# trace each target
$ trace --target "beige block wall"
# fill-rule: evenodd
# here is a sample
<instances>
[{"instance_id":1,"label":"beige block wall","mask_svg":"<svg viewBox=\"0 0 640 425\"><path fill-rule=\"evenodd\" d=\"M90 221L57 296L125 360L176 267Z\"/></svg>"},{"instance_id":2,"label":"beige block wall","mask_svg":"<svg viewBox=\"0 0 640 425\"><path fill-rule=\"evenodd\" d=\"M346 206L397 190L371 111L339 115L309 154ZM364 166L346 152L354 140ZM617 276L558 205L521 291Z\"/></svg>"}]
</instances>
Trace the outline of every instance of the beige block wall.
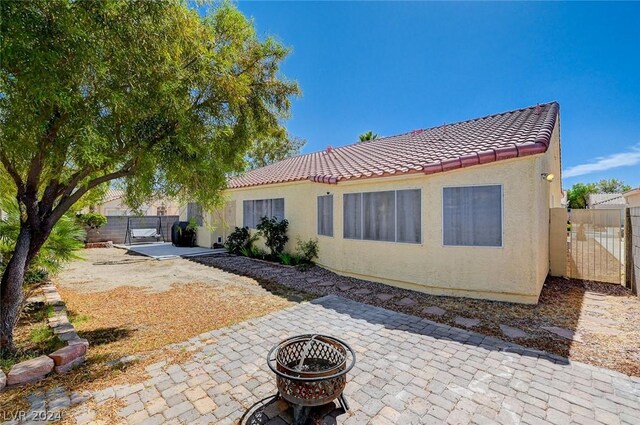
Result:
<instances>
[{"instance_id":1,"label":"beige block wall","mask_svg":"<svg viewBox=\"0 0 640 425\"><path fill-rule=\"evenodd\" d=\"M235 202L235 225L242 226L242 204L244 200L285 197L285 217L290 221L288 250L294 250L297 236L303 239L318 238L320 248L319 264L338 273L435 294L461 296L529 303L536 303L549 269L549 205L552 193L558 205L562 196L559 181L551 184L541 178L541 172L553 172L559 177L559 158L555 159L553 149L544 154L534 157L520 158L427 176L420 174L345 182L335 185L318 184L307 181L254 187L226 191L227 196ZM422 190L422 244L415 244L343 239L342 194L353 192L411 189ZM444 186L501 184L503 188L503 247L451 247L442 245L442 190ZM316 232L316 197L328 193L334 194L334 237L318 236ZM557 164L558 170L549 171Z\"/></svg>"},{"instance_id":2,"label":"beige block wall","mask_svg":"<svg viewBox=\"0 0 640 425\"><path fill-rule=\"evenodd\" d=\"M567 276L567 208L552 208L550 211L550 238L549 245L550 267L550 275L559 277Z\"/></svg>"}]
</instances>

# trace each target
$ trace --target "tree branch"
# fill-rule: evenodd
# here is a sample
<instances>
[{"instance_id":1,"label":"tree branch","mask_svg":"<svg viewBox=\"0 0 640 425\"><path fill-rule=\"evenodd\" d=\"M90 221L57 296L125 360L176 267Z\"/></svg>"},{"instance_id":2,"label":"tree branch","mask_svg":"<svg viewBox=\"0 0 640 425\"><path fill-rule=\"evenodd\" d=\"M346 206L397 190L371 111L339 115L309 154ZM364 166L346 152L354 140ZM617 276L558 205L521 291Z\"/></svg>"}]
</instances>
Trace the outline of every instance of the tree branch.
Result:
<instances>
[{"instance_id":1,"label":"tree branch","mask_svg":"<svg viewBox=\"0 0 640 425\"><path fill-rule=\"evenodd\" d=\"M0 161L3 165L16 184L18 192L24 192L24 183L21 177L17 171L6 156L1 150L0 152Z\"/></svg>"}]
</instances>

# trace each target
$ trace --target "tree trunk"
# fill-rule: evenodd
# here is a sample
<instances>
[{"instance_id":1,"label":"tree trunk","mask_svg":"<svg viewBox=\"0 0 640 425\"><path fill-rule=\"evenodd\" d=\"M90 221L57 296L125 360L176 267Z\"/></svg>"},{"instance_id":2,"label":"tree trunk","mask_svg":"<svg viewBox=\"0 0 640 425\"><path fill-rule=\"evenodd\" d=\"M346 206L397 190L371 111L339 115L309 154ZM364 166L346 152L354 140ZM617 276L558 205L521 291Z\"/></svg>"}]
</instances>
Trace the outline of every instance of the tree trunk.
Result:
<instances>
[{"instance_id":1,"label":"tree trunk","mask_svg":"<svg viewBox=\"0 0 640 425\"><path fill-rule=\"evenodd\" d=\"M26 269L28 264L28 260L31 242L31 232L29 228L23 224L20 230L13 254L3 274L0 286L0 352L12 351L14 347L13 342L13 331L18 319L23 298L23 283Z\"/></svg>"}]
</instances>

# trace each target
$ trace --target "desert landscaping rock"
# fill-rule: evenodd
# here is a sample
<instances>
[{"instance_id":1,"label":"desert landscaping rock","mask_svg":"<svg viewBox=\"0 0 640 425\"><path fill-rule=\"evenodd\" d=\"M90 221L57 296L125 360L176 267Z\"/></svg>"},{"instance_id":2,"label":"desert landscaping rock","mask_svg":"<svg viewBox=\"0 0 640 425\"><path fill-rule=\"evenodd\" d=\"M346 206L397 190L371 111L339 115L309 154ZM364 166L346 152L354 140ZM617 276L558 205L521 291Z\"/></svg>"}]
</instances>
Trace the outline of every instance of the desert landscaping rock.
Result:
<instances>
[{"instance_id":1,"label":"desert landscaping rock","mask_svg":"<svg viewBox=\"0 0 640 425\"><path fill-rule=\"evenodd\" d=\"M504 335L510 338L528 338L529 334L517 328L506 325L500 325L499 327Z\"/></svg>"},{"instance_id":2,"label":"desert landscaping rock","mask_svg":"<svg viewBox=\"0 0 640 425\"><path fill-rule=\"evenodd\" d=\"M439 316L443 316L446 312L446 310L436 306L433 306L422 309L423 313L431 315Z\"/></svg>"},{"instance_id":3,"label":"desert landscaping rock","mask_svg":"<svg viewBox=\"0 0 640 425\"><path fill-rule=\"evenodd\" d=\"M353 287L349 285L339 285L338 288L342 291L347 291L351 289Z\"/></svg>"},{"instance_id":4,"label":"desert landscaping rock","mask_svg":"<svg viewBox=\"0 0 640 425\"><path fill-rule=\"evenodd\" d=\"M86 352L86 346L82 344L77 344L75 345L68 345L48 355L53 359L55 365L58 366L64 365L68 363L73 361L79 357L83 357Z\"/></svg>"},{"instance_id":5,"label":"desert landscaping rock","mask_svg":"<svg viewBox=\"0 0 640 425\"><path fill-rule=\"evenodd\" d=\"M6 386L7 378L5 374L1 369L0 371L0 391Z\"/></svg>"},{"instance_id":6,"label":"desert landscaping rock","mask_svg":"<svg viewBox=\"0 0 640 425\"><path fill-rule=\"evenodd\" d=\"M364 289L359 289L354 291L353 293L359 295L366 295L371 294L371 291L363 288Z\"/></svg>"},{"instance_id":7,"label":"desert landscaping rock","mask_svg":"<svg viewBox=\"0 0 640 425\"><path fill-rule=\"evenodd\" d=\"M396 302L397 305L406 306L413 306L417 303L412 298L406 297Z\"/></svg>"},{"instance_id":8,"label":"desert landscaping rock","mask_svg":"<svg viewBox=\"0 0 640 425\"><path fill-rule=\"evenodd\" d=\"M565 339L578 342L583 342L580 334L572 330L559 327L551 326L542 326L541 328L558 336Z\"/></svg>"},{"instance_id":9,"label":"desert landscaping rock","mask_svg":"<svg viewBox=\"0 0 640 425\"><path fill-rule=\"evenodd\" d=\"M83 364L85 360L85 356L81 356L75 358L69 362L66 363L59 366L55 366L54 368L54 372L58 374L61 374L66 373L75 368Z\"/></svg>"},{"instance_id":10,"label":"desert landscaping rock","mask_svg":"<svg viewBox=\"0 0 640 425\"><path fill-rule=\"evenodd\" d=\"M323 282L317 285L320 287L329 287L334 286L334 283L332 282L325 282L327 281Z\"/></svg>"},{"instance_id":11,"label":"desert landscaping rock","mask_svg":"<svg viewBox=\"0 0 640 425\"><path fill-rule=\"evenodd\" d=\"M469 328L471 328L477 326L481 323L479 319L467 318L459 316L458 315L455 319L455 324Z\"/></svg>"},{"instance_id":12,"label":"desert landscaping rock","mask_svg":"<svg viewBox=\"0 0 640 425\"><path fill-rule=\"evenodd\" d=\"M49 357L44 355L39 357L16 364L12 367L7 376L7 385L16 385L34 382L39 380L44 377L52 371L54 367L54 361Z\"/></svg>"},{"instance_id":13,"label":"desert landscaping rock","mask_svg":"<svg viewBox=\"0 0 640 425\"><path fill-rule=\"evenodd\" d=\"M377 298L382 301L388 301L394 298L394 295L390 294L382 293L381 294L377 294Z\"/></svg>"}]
</instances>

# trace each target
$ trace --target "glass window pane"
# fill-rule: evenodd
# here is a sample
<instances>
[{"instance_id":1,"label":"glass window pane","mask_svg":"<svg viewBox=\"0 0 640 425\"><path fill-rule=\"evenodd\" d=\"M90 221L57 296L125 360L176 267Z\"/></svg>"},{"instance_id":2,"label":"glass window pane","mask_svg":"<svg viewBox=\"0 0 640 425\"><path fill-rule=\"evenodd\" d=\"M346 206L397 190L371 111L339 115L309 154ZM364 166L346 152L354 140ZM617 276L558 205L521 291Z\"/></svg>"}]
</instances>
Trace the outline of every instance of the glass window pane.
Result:
<instances>
[{"instance_id":1,"label":"glass window pane","mask_svg":"<svg viewBox=\"0 0 640 425\"><path fill-rule=\"evenodd\" d=\"M414 190L405 190L397 191L397 242L421 243L421 192L418 188Z\"/></svg>"},{"instance_id":2,"label":"glass window pane","mask_svg":"<svg viewBox=\"0 0 640 425\"><path fill-rule=\"evenodd\" d=\"M317 231L319 235L329 236L333 236L333 195L326 195L322 196L317 196Z\"/></svg>"},{"instance_id":3,"label":"glass window pane","mask_svg":"<svg viewBox=\"0 0 640 425\"><path fill-rule=\"evenodd\" d=\"M479 246L502 246L502 188L498 184L488 186L476 186L443 188L443 244L448 245Z\"/></svg>"},{"instance_id":4,"label":"glass window pane","mask_svg":"<svg viewBox=\"0 0 640 425\"><path fill-rule=\"evenodd\" d=\"M272 207L271 216L275 216L278 220L282 220L285 218L284 209L284 198L278 198L272 200Z\"/></svg>"},{"instance_id":5,"label":"glass window pane","mask_svg":"<svg viewBox=\"0 0 640 425\"><path fill-rule=\"evenodd\" d=\"M255 228L255 224L253 220L254 218L254 201L250 201L245 200L243 203L243 227Z\"/></svg>"},{"instance_id":6,"label":"glass window pane","mask_svg":"<svg viewBox=\"0 0 640 425\"><path fill-rule=\"evenodd\" d=\"M395 241L395 191L386 191L384 192L373 192L363 193L363 239L382 241Z\"/></svg>"},{"instance_id":7,"label":"glass window pane","mask_svg":"<svg viewBox=\"0 0 640 425\"><path fill-rule=\"evenodd\" d=\"M343 195L343 217L344 221L343 226L343 237L350 239L362 239L361 218L361 198L362 194L358 193L353 194L347 194Z\"/></svg>"}]
</instances>

